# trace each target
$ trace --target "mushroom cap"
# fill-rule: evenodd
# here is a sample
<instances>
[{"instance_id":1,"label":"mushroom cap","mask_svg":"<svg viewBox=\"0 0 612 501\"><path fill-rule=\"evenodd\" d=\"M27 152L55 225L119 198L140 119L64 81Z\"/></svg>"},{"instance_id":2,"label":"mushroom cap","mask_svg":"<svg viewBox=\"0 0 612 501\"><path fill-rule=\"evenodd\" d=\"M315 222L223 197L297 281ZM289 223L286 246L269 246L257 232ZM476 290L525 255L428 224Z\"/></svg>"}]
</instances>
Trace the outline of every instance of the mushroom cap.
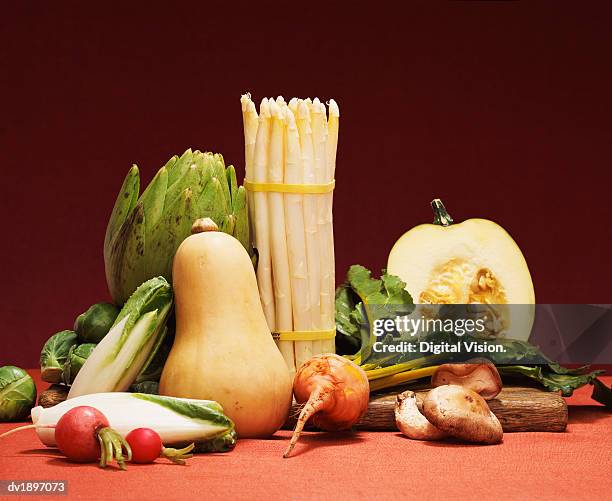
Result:
<instances>
[{"instance_id":1,"label":"mushroom cap","mask_svg":"<svg viewBox=\"0 0 612 501\"><path fill-rule=\"evenodd\" d=\"M478 443L493 444L501 442L503 437L502 427L498 419L490 410L486 402L478 393L458 385L444 385L432 389L427 395L423 403L423 413L429 422L441 430L455 437L466 441Z\"/></svg>"},{"instance_id":2,"label":"mushroom cap","mask_svg":"<svg viewBox=\"0 0 612 501\"><path fill-rule=\"evenodd\" d=\"M396 424L398 428L403 434L412 439L419 440L436 440L444 438L448 435L437 428L427 420L419 410L415 393L411 391L406 391L396 396L395 414Z\"/></svg>"},{"instance_id":3,"label":"mushroom cap","mask_svg":"<svg viewBox=\"0 0 612 501\"><path fill-rule=\"evenodd\" d=\"M481 358L477 358L464 363L448 364L440 365L431 378L431 385L434 387L445 385L458 385L469 389L477 393L486 400L492 399L499 394L502 388L502 381L498 371L494 364L487 359Z\"/></svg>"}]
</instances>

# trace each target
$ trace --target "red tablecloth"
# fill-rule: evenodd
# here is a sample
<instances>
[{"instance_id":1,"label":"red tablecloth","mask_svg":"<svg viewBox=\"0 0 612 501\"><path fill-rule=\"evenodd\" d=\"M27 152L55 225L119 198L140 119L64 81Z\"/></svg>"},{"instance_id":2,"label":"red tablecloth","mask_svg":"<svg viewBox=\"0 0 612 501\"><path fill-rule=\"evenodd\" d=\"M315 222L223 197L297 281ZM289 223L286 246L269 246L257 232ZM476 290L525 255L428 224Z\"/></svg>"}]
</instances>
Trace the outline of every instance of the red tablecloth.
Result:
<instances>
[{"instance_id":1,"label":"red tablecloth","mask_svg":"<svg viewBox=\"0 0 612 501\"><path fill-rule=\"evenodd\" d=\"M305 433L292 458L283 459L282 455L289 432L279 432L274 438L266 440L241 440L232 453L196 456L185 466L174 465L163 460L151 465L130 464L127 472L111 468L103 470L94 465L76 465L65 461L57 451L41 446L34 432L29 430L6 437L0 443L0 479L68 480L69 497L77 499L118 499L127 500L212 498L225 499L392 499L396 498L513 499L609 499L612 494L612 413L590 399L591 387L578 390L569 400L569 425L566 433L506 433L502 445L482 446L411 441L394 432L364 432L353 434ZM16 425L0 424L0 433ZM609 386L612 376L603 378Z\"/></svg>"}]
</instances>

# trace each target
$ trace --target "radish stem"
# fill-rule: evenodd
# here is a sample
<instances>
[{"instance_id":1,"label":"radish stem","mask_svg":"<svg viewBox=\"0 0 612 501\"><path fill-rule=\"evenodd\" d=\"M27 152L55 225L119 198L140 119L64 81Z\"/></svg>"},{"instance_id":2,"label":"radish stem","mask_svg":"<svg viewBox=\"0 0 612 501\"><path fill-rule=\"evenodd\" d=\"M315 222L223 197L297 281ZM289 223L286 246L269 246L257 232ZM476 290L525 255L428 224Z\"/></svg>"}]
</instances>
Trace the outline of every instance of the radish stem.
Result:
<instances>
[{"instance_id":1,"label":"radish stem","mask_svg":"<svg viewBox=\"0 0 612 501\"><path fill-rule=\"evenodd\" d=\"M10 435L16 432L28 429L49 428L55 428L55 425L44 425L30 424L32 425L27 425L12 429L2 434L0 434L0 438Z\"/></svg>"},{"instance_id":2,"label":"radish stem","mask_svg":"<svg viewBox=\"0 0 612 501\"><path fill-rule=\"evenodd\" d=\"M193 457L191 451L195 448L195 444L191 442L191 444L181 449L169 448L162 447L162 455L174 463L184 465L186 459Z\"/></svg>"},{"instance_id":3,"label":"radish stem","mask_svg":"<svg viewBox=\"0 0 612 501\"><path fill-rule=\"evenodd\" d=\"M104 469L114 458L117 462L121 470L126 470L125 460L130 461L132 458L132 452L129 444L121 435L111 428L107 427L103 427L97 433L97 437L100 444L100 461L99 466ZM124 457L123 450L124 448L126 452Z\"/></svg>"}]
</instances>

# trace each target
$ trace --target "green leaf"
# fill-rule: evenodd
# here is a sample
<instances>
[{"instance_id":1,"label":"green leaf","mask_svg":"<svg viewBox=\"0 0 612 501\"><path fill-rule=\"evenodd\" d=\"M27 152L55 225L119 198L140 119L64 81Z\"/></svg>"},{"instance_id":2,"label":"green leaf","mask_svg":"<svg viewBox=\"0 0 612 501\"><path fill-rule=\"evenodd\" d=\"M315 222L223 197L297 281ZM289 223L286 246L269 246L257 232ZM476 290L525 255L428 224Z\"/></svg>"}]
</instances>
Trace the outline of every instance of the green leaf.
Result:
<instances>
[{"instance_id":1,"label":"green leaf","mask_svg":"<svg viewBox=\"0 0 612 501\"><path fill-rule=\"evenodd\" d=\"M518 365L511 366L501 366L497 368L502 376L525 376L538 382L544 386L548 391L559 391L566 397L571 396L574 390L587 384L591 384L602 371L597 371L581 374L572 374L564 373L560 374L556 372L554 366L548 365L522 366ZM567 369L562 368L567 372Z\"/></svg>"},{"instance_id":2,"label":"green leaf","mask_svg":"<svg viewBox=\"0 0 612 501\"><path fill-rule=\"evenodd\" d=\"M233 165L229 165L226 169L226 173L227 181L230 193L232 207L234 207L234 201L238 187L235 169Z\"/></svg>"},{"instance_id":3,"label":"green leaf","mask_svg":"<svg viewBox=\"0 0 612 501\"><path fill-rule=\"evenodd\" d=\"M181 242L190 234L190 229L193 221L192 210L192 193L190 189L186 189L181 193L172 206L168 208L152 232L152 237L147 242L146 253L148 270L157 272L161 275L170 279L173 258L176 251Z\"/></svg>"},{"instance_id":4,"label":"green leaf","mask_svg":"<svg viewBox=\"0 0 612 501\"><path fill-rule=\"evenodd\" d=\"M135 393L134 397L159 405L185 417L194 420L204 421L217 426L226 430L234 427L233 422L224 414L221 406L216 401L207 401L187 399L179 399L172 397Z\"/></svg>"},{"instance_id":5,"label":"green leaf","mask_svg":"<svg viewBox=\"0 0 612 501\"><path fill-rule=\"evenodd\" d=\"M57 333L50 337L45 343L40 354L40 358L41 378L45 381L52 383L58 383L61 379L62 372L64 365L67 361L70 354L71 349L78 344L78 335L73 331L69 330L65 330Z\"/></svg>"},{"instance_id":6,"label":"green leaf","mask_svg":"<svg viewBox=\"0 0 612 501\"><path fill-rule=\"evenodd\" d=\"M347 280L350 287L364 300L371 295L380 292L382 287L382 282L383 281L371 278L371 271L360 265L352 265L349 269L347 275Z\"/></svg>"},{"instance_id":7,"label":"green leaf","mask_svg":"<svg viewBox=\"0 0 612 501\"><path fill-rule=\"evenodd\" d=\"M18 420L26 417L36 402L36 387L34 382L30 375L24 370L15 366L5 366L0 368L0 421L7 421Z\"/></svg>"},{"instance_id":8,"label":"green leaf","mask_svg":"<svg viewBox=\"0 0 612 501\"><path fill-rule=\"evenodd\" d=\"M139 170L137 166L133 165L128 172L124 180L114 205L106 230L104 245L105 249L114 238L117 232L127 219L136 205L138 198L140 186Z\"/></svg>"},{"instance_id":9,"label":"green leaf","mask_svg":"<svg viewBox=\"0 0 612 501\"><path fill-rule=\"evenodd\" d=\"M369 269L359 265L354 265L349 268L347 275L347 282L336 291L336 322L339 332L353 339L344 339L344 343L347 347L343 347L343 341L339 340L338 347L342 353L349 347L355 346L357 341L359 348L355 361L359 363L365 362L371 353L375 337L371 330L367 330L366 326L372 326L376 319L387 318L409 314L414 309L412 298L405 288L405 283L398 277L384 273L380 279L373 278Z\"/></svg>"},{"instance_id":10,"label":"green leaf","mask_svg":"<svg viewBox=\"0 0 612 501\"><path fill-rule=\"evenodd\" d=\"M171 336L168 335L168 326L165 326L163 331L160 334L153 349L150 354L142 369L138 375L135 381L137 383L149 381L159 381L166 361L172 346L173 335ZM150 392L142 392L146 394Z\"/></svg>"},{"instance_id":11,"label":"green leaf","mask_svg":"<svg viewBox=\"0 0 612 501\"><path fill-rule=\"evenodd\" d=\"M125 304L114 322L113 326L119 324L125 317L130 316L123 329L122 338L127 337L135 323L146 313L165 310L168 306L172 304L173 298L172 290L170 285L166 279L162 277L155 277L145 282L138 287Z\"/></svg>"},{"instance_id":12,"label":"green leaf","mask_svg":"<svg viewBox=\"0 0 612 501\"><path fill-rule=\"evenodd\" d=\"M596 378L592 383L594 387L593 389L592 398L597 401L603 404L607 407L612 408L612 387L607 387L600 379Z\"/></svg>"},{"instance_id":13,"label":"green leaf","mask_svg":"<svg viewBox=\"0 0 612 501\"><path fill-rule=\"evenodd\" d=\"M116 234L109 247L104 249L109 253L105 257L107 281L111 295L116 302L123 304L127 299L126 293L132 293L146 278L145 257L145 217L143 205L140 201Z\"/></svg>"},{"instance_id":14,"label":"green leaf","mask_svg":"<svg viewBox=\"0 0 612 501\"><path fill-rule=\"evenodd\" d=\"M182 177L187 169L192 163L193 153L191 149L189 148L174 162L168 172L168 187L171 187L176 181Z\"/></svg>"},{"instance_id":15,"label":"green leaf","mask_svg":"<svg viewBox=\"0 0 612 501\"><path fill-rule=\"evenodd\" d=\"M165 202L168 183L168 171L164 165L157 173L151 182L144 191L140 198L144 208L146 221L146 234L148 238L151 234L152 230L160 219L164 211Z\"/></svg>"}]
</instances>

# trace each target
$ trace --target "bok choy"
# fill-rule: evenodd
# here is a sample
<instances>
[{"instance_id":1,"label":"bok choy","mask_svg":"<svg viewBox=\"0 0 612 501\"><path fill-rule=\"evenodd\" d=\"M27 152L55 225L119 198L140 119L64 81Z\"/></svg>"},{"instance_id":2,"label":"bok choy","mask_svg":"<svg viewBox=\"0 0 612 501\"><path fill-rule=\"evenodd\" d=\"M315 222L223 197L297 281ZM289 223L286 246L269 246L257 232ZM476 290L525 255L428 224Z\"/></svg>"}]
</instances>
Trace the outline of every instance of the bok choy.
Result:
<instances>
[{"instance_id":1,"label":"bok choy","mask_svg":"<svg viewBox=\"0 0 612 501\"><path fill-rule=\"evenodd\" d=\"M163 277L155 277L142 284L126 302L110 330L89 356L76 376L68 396L69 399L83 395L94 393L126 391L134 381L141 370L150 359L154 351L160 344L160 337L166 334L165 324L172 307L173 299L171 287Z\"/></svg>"}]
</instances>

